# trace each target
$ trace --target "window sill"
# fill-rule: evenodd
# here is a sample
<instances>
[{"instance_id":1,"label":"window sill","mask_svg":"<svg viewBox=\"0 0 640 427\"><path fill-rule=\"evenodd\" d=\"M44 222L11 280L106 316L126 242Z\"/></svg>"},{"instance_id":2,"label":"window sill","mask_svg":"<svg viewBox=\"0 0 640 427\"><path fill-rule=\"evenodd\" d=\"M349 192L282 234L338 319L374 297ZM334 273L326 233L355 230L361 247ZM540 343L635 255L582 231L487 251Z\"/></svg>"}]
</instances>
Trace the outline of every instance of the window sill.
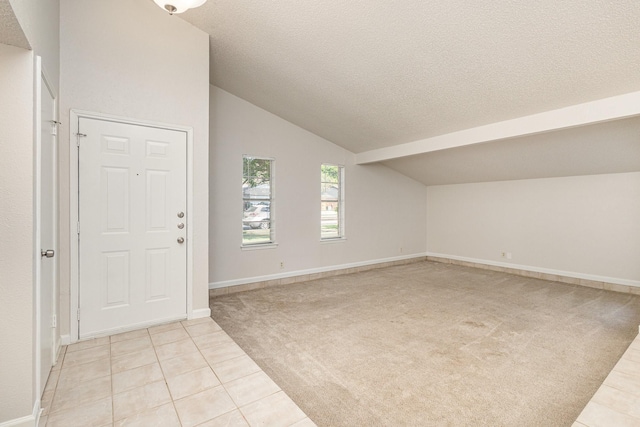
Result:
<instances>
[{"instance_id":1,"label":"window sill","mask_svg":"<svg viewBox=\"0 0 640 427\"><path fill-rule=\"evenodd\" d=\"M343 242L347 240L346 237L337 237L335 238L325 238L320 240L320 243L323 244L330 244Z\"/></svg>"},{"instance_id":2,"label":"window sill","mask_svg":"<svg viewBox=\"0 0 640 427\"><path fill-rule=\"evenodd\" d=\"M241 250L246 251L258 250L267 249L272 249L278 247L278 243L262 243L264 244L245 245L241 245Z\"/></svg>"}]
</instances>

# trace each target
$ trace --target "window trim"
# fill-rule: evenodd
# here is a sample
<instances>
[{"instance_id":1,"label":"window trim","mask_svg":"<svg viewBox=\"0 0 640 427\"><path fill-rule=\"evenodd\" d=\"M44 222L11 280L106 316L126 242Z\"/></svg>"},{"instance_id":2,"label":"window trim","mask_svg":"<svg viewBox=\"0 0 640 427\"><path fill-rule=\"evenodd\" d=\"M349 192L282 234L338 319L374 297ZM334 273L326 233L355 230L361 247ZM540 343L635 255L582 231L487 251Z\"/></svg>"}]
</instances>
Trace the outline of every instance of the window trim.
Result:
<instances>
[{"instance_id":1,"label":"window trim","mask_svg":"<svg viewBox=\"0 0 640 427\"><path fill-rule=\"evenodd\" d=\"M346 240L345 225L345 184L344 186L345 178L345 169L344 165L329 163L321 163L320 172L321 172L320 176L321 180L320 183L322 189L322 184L327 181L322 181L322 167L325 166L338 167L338 197L337 201L339 206L338 211L338 235L325 237L322 236L322 220L320 217L320 242L325 243L337 242ZM322 192L319 197L322 204Z\"/></svg>"},{"instance_id":2,"label":"window trim","mask_svg":"<svg viewBox=\"0 0 640 427\"><path fill-rule=\"evenodd\" d=\"M244 243L244 228L241 228L241 249L243 250L266 249L278 247L276 240L275 217L275 157L265 157L254 155L242 154L242 177L244 181L244 159L259 160L266 160L270 161L270 176L269 183L270 187L269 210L269 232L269 241L250 243ZM243 208L241 214L241 225L244 218L244 203L248 200L258 200L256 199L248 199L244 197L244 188L243 186L241 196Z\"/></svg>"},{"instance_id":3,"label":"window trim","mask_svg":"<svg viewBox=\"0 0 640 427\"><path fill-rule=\"evenodd\" d=\"M241 250L244 251L262 250L265 249L273 249L278 247L278 243L271 243L265 242L263 243L246 244L241 245Z\"/></svg>"}]
</instances>

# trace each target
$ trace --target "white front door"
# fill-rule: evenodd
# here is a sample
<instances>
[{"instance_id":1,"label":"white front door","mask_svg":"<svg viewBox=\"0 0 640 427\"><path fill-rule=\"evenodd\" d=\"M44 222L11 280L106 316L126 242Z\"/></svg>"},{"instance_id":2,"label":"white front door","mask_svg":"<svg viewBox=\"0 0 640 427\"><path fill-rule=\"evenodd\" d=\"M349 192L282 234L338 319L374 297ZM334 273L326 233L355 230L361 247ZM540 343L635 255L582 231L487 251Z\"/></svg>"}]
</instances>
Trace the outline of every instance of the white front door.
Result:
<instances>
[{"instance_id":1,"label":"white front door","mask_svg":"<svg viewBox=\"0 0 640 427\"><path fill-rule=\"evenodd\" d=\"M56 159L57 127L55 107L55 98L49 88L45 79L41 77L40 88L40 122L39 126L40 136L39 153L40 159L39 182L40 190L39 195L40 247L36 248L41 254L40 258L39 303L39 342L40 364L40 394L44 390L54 359L54 299L56 283L57 259L56 232L57 228L56 201Z\"/></svg>"},{"instance_id":2,"label":"white front door","mask_svg":"<svg viewBox=\"0 0 640 427\"><path fill-rule=\"evenodd\" d=\"M79 337L84 338L116 332L186 317L186 229L186 132L80 117L79 125Z\"/></svg>"}]
</instances>

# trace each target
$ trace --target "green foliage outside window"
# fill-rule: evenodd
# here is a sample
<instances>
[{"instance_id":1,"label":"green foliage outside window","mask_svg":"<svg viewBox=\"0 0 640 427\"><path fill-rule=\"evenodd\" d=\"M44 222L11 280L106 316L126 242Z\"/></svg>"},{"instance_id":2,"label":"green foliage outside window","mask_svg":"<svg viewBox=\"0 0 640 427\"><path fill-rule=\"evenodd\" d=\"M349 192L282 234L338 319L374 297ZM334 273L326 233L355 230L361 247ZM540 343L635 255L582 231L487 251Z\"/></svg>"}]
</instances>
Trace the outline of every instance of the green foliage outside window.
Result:
<instances>
[{"instance_id":1,"label":"green foliage outside window","mask_svg":"<svg viewBox=\"0 0 640 427\"><path fill-rule=\"evenodd\" d=\"M343 215L341 211L342 206L342 167L333 165L321 164L321 226L321 239L331 239L343 237Z\"/></svg>"},{"instance_id":2,"label":"green foliage outside window","mask_svg":"<svg viewBox=\"0 0 640 427\"><path fill-rule=\"evenodd\" d=\"M252 188L265 183L269 183L271 179L271 160L267 159L253 158L244 156L243 159L243 186L247 185Z\"/></svg>"},{"instance_id":3,"label":"green foliage outside window","mask_svg":"<svg viewBox=\"0 0 640 427\"><path fill-rule=\"evenodd\" d=\"M243 217L242 224L243 236L242 245L249 245L273 243L273 227L272 206L273 208L272 177L273 159L256 158L249 156L243 156L243 180L242 184L243 200Z\"/></svg>"},{"instance_id":4,"label":"green foliage outside window","mask_svg":"<svg viewBox=\"0 0 640 427\"><path fill-rule=\"evenodd\" d=\"M321 181L325 183L339 183L339 167L330 165L323 164L321 167L321 175L322 173Z\"/></svg>"}]
</instances>

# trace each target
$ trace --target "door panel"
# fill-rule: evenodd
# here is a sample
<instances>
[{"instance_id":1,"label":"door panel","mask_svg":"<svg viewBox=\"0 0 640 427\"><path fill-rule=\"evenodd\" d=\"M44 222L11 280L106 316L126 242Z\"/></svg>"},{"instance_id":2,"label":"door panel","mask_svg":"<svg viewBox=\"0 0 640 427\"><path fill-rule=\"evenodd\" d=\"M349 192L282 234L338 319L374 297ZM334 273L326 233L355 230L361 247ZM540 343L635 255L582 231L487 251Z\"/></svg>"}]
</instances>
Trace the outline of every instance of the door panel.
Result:
<instances>
[{"instance_id":1,"label":"door panel","mask_svg":"<svg viewBox=\"0 0 640 427\"><path fill-rule=\"evenodd\" d=\"M146 281L146 301L168 298L169 294L167 287L167 272L166 268L169 256L169 248L163 248L159 249L148 249L146 259L146 268L147 272Z\"/></svg>"},{"instance_id":2,"label":"door panel","mask_svg":"<svg viewBox=\"0 0 640 427\"><path fill-rule=\"evenodd\" d=\"M40 132L40 198L39 202L40 232L40 248L34 248L39 251L54 250L54 257L40 257L39 299L40 321L39 327L40 371L40 394L43 391L54 361L54 333L53 324L57 253L56 240L56 154L56 150L55 99L43 77L40 88L41 113Z\"/></svg>"},{"instance_id":3,"label":"door panel","mask_svg":"<svg viewBox=\"0 0 640 427\"><path fill-rule=\"evenodd\" d=\"M147 232L164 232L168 231L168 221L167 214L168 210L166 197L167 191L167 183L168 173L165 171L147 171L147 190L146 194Z\"/></svg>"},{"instance_id":4,"label":"door panel","mask_svg":"<svg viewBox=\"0 0 640 427\"><path fill-rule=\"evenodd\" d=\"M103 234L129 232L129 202L130 198L129 191L129 178L130 170L127 168L122 168L102 167L102 181L104 184L104 190L102 197L101 205L105 207L103 222Z\"/></svg>"},{"instance_id":5,"label":"door panel","mask_svg":"<svg viewBox=\"0 0 640 427\"><path fill-rule=\"evenodd\" d=\"M103 297L104 302L103 307L117 307L129 304L130 285L129 276L129 251L119 252L103 253L103 263L104 269L101 276L103 282L102 287L106 293Z\"/></svg>"},{"instance_id":6,"label":"door panel","mask_svg":"<svg viewBox=\"0 0 640 427\"><path fill-rule=\"evenodd\" d=\"M177 224L185 221L176 215L186 211L186 136L185 132L80 117L78 132L87 136L81 139L79 151L79 206L80 308L79 337L83 338L133 328L158 322L186 317L186 243L178 243L179 237L186 238L186 228L178 229Z\"/></svg>"}]
</instances>

